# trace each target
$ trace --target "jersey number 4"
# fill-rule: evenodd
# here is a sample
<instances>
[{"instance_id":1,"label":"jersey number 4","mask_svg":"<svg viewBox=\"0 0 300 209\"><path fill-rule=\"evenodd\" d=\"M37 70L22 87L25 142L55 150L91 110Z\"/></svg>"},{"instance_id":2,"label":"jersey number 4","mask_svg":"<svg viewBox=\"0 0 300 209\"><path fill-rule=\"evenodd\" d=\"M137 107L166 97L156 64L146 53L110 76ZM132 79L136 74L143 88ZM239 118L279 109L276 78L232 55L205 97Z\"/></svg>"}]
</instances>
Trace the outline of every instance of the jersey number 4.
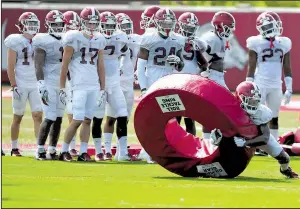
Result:
<instances>
[{"instance_id":1,"label":"jersey number 4","mask_svg":"<svg viewBox=\"0 0 300 209\"><path fill-rule=\"evenodd\" d=\"M165 59L166 55L166 49L163 47L159 47L154 51L157 52L162 52L161 54L157 55L154 56L154 65L165 66L165 62L164 60L160 61L157 60L160 59ZM175 47L171 47L170 50L169 55L175 55L175 51L176 49Z\"/></svg>"},{"instance_id":2,"label":"jersey number 4","mask_svg":"<svg viewBox=\"0 0 300 209\"><path fill-rule=\"evenodd\" d=\"M283 54L284 54L282 49L277 49L279 48L272 50L274 49L268 48L266 50L265 48L262 52L267 54L262 55L262 60L263 62L267 61L266 58L271 58L275 56L273 55L279 53L280 55L279 54L280 62L284 61L283 60Z\"/></svg>"}]
</instances>

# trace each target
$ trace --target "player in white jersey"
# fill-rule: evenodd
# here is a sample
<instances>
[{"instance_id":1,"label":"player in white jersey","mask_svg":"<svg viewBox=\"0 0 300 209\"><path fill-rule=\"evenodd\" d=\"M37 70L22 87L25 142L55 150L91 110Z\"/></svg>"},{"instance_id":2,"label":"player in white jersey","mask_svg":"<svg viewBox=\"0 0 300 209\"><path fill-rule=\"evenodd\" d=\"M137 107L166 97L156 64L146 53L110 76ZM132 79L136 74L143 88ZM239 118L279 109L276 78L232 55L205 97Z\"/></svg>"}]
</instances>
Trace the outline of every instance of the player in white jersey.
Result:
<instances>
[{"instance_id":1,"label":"player in white jersey","mask_svg":"<svg viewBox=\"0 0 300 209\"><path fill-rule=\"evenodd\" d=\"M116 15L117 29L126 33L128 37L128 41L127 45L129 49L125 53L120 55L119 59L120 63L119 67L120 73L120 82L121 88L125 98L127 106L128 121L134 104L134 86L133 88L134 80L134 71L136 63L139 46L139 40L140 36L136 34L133 34L133 23L129 16L123 13L120 13ZM106 152L104 159L108 160L111 159L111 148L112 138L114 130L114 126L116 119L116 114L113 108L107 103L106 108L106 114L107 118L104 127L104 132L103 136L104 140L105 154Z\"/></svg>"},{"instance_id":2,"label":"player in white jersey","mask_svg":"<svg viewBox=\"0 0 300 209\"><path fill-rule=\"evenodd\" d=\"M66 31L73 30L79 30L80 28L80 18L78 14L76 12L72 11L68 11L63 14L64 16L65 21L66 25ZM72 93L70 75L70 71L69 71L66 83L67 93L68 96L66 108L69 122L70 124L73 118L72 103ZM76 134L75 134L69 146L69 151L71 156L78 156L78 152L79 153L76 149Z\"/></svg>"},{"instance_id":3,"label":"player in white jersey","mask_svg":"<svg viewBox=\"0 0 300 209\"><path fill-rule=\"evenodd\" d=\"M36 71L36 75L38 82L37 84L41 98L44 115L44 119L40 127L37 148L36 159L41 160L50 159L57 160L56 147L60 134L62 120L64 113L64 106L59 99L59 88L61 65L63 52L62 41L62 35L65 31L65 23L63 15L59 10L52 10L45 16L45 25L48 33L38 33L33 39L32 43L35 54L34 59ZM49 134L48 156L46 158L45 144Z\"/></svg>"},{"instance_id":4,"label":"player in white jersey","mask_svg":"<svg viewBox=\"0 0 300 209\"><path fill-rule=\"evenodd\" d=\"M59 160L69 161L73 160L69 152L69 145L76 132L80 125L82 126L80 130L80 138L81 142L80 147L80 152L78 157L78 161L93 161L87 152L90 133L90 125L94 115L94 109L97 103L98 104L104 103L105 97L105 75L103 59L104 48L106 44L106 41L103 35L99 33L100 15L96 9L92 7L87 7L81 11L80 15L81 21L81 31L73 30L68 31L63 37L64 55L63 53L62 67L60 79L60 98L63 103L66 104L66 93L65 84L68 71L70 70L71 81L71 86L73 93L72 99L73 119L66 130L63 144Z\"/></svg>"},{"instance_id":5,"label":"player in white jersey","mask_svg":"<svg viewBox=\"0 0 300 209\"><path fill-rule=\"evenodd\" d=\"M205 41L206 41L207 45L207 50L203 54L209 64L208 70L200 74L208 73L208 78L228 89L225 82L224 77L224 58L226 50L230 50L229 42L228 40L231 35L235 29L235 20L233 16L227 12L222 11L215 13L211 22L214 27L214 31L209 31L203 34L200 38ZM210 136L210 131L203 127L203 137L208 140Z\"/></svg>"},{"instance_id":6,"label":"player in white jersey","mask_svg":"<svg viewBox=\"0 0 300 209\"><path fill-rule=\"evenodd\" d=\"M127 45L128 39L127 35L123 32L119 30L116 30L116 19L114 14L107 11L100 14L100 31L105 37L107 41L107 44L104 50L104 61L106 77L105 79L106 86L105 90L107 95L107 101L116 114L117 122L117 132L118 142L119 146L117 151L119 154L116 160L132 160L131 156L128 154L127 145L127 107L126 103L125 98L121 89L120 82L119 62L119 58L121 54L125 53L129 50ZM101 107L95 109L95 115L93 121L92 133L94 141L96 152L95 160L100 161L105 159L102 152L101 139L101 125L105 112L105 102ZM110 160L112 156L107 152L105 157Z\"/></svg>"},{"instance_id":7,"label":"player in white jersey","mask_svg":"<svg viewBox=\"0 0 300 209\"><path fill-rule=\"evenodd\" d=\"M11 34L3 41L8 50L7 54L8 60L8 67L7 71L9 80L12 87L13 99L12 97L13 119L11 126L11 135L12 147L11 156L21 156L18 147L18 141L20 126L25 111L27 99L29 100L34 124L34 129L36 140L38 137L38 133L42 119L42 109L37 86L37 81L34 68L33 57L34 52L31 43L31 41L34 36L40 30L40 22L35 14L31 12L25 12L20 16L16 25L18 28L21 34Z\"/></svg>"},{"instance_id":8,"label":"player in white jersey","mask_svg":"<svg viewBox=\"0 0 300 209\"><path fill-rule=\"evenodd\" d=\"M272 111L266 106L261 103L261 93L258 86L254 82L248 81L244 81L237 86L236 91L236 97L241 104L241 106L244 110L249 116L253 122L257 127L259 134L259 136L255 138L246 140L238 135L234 137L235 144L239 147L256 147L265 151L271 156L277 160L280 165L280 172L284 175L289 178L299 178L298 174L292 171L289 165L290 159L289 155L286 153L279 143L270 132L268 125L268 123L272 118ZM222 135L219 129L213 129L211 136L211 140L213 144L217 145L221 142Z\"/></svg>"},{"instance_id":9,"label":"player in white jersey","mask_svg":"<svg viewBox=\"0 0 300 209\"><path fill-rule=\"evenodd\" d=\"M270 122L270 131L276 140L278 137L278 119L282 98L282 67L283 69L285 78L284 79L286 88L284 104L288 104L290 101L292 93L292 73L290 59L290 51L292 46L292 42L288 37L280 36L282 32L282 26L280 18L275 12L264 12L257 19L257 30L259 31L260 35L249 37L247 40L247 47L249 50L249 58L248 71L246 80L255 82L259 87L262 94L262 103L267 105L272 110L273 114L272 120Z\"/></svg>"},{"instance_id":10,"label":"player in white jersey","mask_svg":"<svg viewBox=\"0 0 300 209\"><path fill-rule=\"evenodd\" d=\"M203 41L197 37L195 37L195 33L199 26L198 19L194 13L188 12L184 12L178 19L178 24L179 26L178 33L185 37L185 46L182 53L183 54L184 66L183 70L179 72L174 70L174 73L183 73L196 74L200 74L200 69L206 70L208 64L206 60L202 54L207 48L206 42ZM184 121L186 126L186 131L191 134L196 135L196 130L195 123L192 119L184 117ZM180 122L182 117L177 117L178 124Z\"/></svg>"}]
</instances>

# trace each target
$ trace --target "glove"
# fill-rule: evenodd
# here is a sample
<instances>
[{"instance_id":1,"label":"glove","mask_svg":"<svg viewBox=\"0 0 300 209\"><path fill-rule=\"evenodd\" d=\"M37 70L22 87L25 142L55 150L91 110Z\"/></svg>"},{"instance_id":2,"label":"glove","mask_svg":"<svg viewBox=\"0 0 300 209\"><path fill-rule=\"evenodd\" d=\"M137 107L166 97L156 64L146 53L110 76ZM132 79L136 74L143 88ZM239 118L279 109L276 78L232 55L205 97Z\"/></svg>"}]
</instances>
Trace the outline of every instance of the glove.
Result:
<instances>
[{"instance_id":1,"label":"glove","mask_svg":"<svg viewBox=\"0 0 300 209\"><path fill-rule=\"evenodd\" d=\"M48 95L48 91L45 85L45 84L44 80L39 80L37 86L38 84L38 88L41 98L41 99L43 103L43 104L48 106L49 99Z\"/></svg>"},{"instance_id":2,"label":"glove","mask_svg":"<svg viewBox=\"0 0 300 209\"><path fill-rule=\"evenodd\" d=\"M97 106L100 107L104 107L104 106L106 103L106 98L107 96L105 90L100 90L99 96L97 102Z\"/></svg>"},{"instance_id":3,"label":"glove","mask_svg":"<svg viewBox=\"0 0 300 209\"><path fill-rule=\"evenodd\" d=\"M61 89L60 90L59 94L60 102L65 106L66 106L67 96L66 90L67 89L63 88Z\"/></svg>"},{"instance_id":4,"label":"glove","mask_svg":"<svg viewBox=\"0 0 300 209\"><path fill-rule=\"evenodd\" d=\"M289 104L291 99L292 93L291 91L287 90L286 89L284 96L284 103L282 104L286 105Z\"/></svg>"},{"instance_id":5,"label":"glove","mask_svg":"<svg viewBox=\"0 0 300 209\"><path fill-rule=\"evenodd\" d=\"M244 138L240 137L239 137L234 136L234 140L236 145L238 146L236 147L244 147L246 142L246 140Z\"/></svg>"},{"instance_id":6,"label":"glove","mask_svg":"<svg viewBox=\"0 0 300 209\"><path fill-rule=\"evenodd\" d=\"M137 71L135 71L134 76L134 82L137 86L139 84L138 80Z\"/></svg>"},{"instance_id":7,"label":"glove","mask_svg":"<svg viewBox=\"0 0 300 209\"><path fill-rule=\"evenodd\" d=\"M246 81L254 82L254 78L252 77L246 77Z\"/></svg>"},{"instance_id":8,"label":"glove","mask_svg":"<svg viewBox=\"0 0 300 209\"><path fill-rule=\"evenodd\" d=\"M17 86L13 86L12 88L13 94L13 98L16 100L21 100L21 97L22 93L20 91Z\"/></svg>"},{"instance_id":9,"label":"glove","mask_svg":"<svg viewBox=\"0 0 300 209\"><path fill-rule=\"evenodd\" d=\"M219 145L222 139L222 134L220 130L221 129L213 129L211 132L210 139L211 143L217 146Z\"/></svg>"},{"instance_id":10,"label":"glove","mask_svg":"<svg viewBox=\"0 0 300 209\"><path fill-rule=\"evenodd\" d=\"M208 78L210 74L208 68L207 70L203 70L200 72L200 76L207 78Z\"/></svg>"},{"instance_id":11,"label":"glove","mask_svg":"<svg viewBox=\"0 0 300 209\"><path fill-rule=\"evenodd\" d=\"M207 47L207 43L204 41L203 41L196 37L193 37L188 39L188 43L192 45L194 51L200 51L201 53L205 51L206 51Z\"/></svg>"},{"instance_id":12,"label":"glove","mask_svg":"<svg viewBox=\"0 0 300 209\"><path fill-rule=\"evenodd\" d=\"M166 60L171 66L174 65L178 65L181 61L181 60L178 56L174 55L169 55Z\"/></svg>"}]
</instances>

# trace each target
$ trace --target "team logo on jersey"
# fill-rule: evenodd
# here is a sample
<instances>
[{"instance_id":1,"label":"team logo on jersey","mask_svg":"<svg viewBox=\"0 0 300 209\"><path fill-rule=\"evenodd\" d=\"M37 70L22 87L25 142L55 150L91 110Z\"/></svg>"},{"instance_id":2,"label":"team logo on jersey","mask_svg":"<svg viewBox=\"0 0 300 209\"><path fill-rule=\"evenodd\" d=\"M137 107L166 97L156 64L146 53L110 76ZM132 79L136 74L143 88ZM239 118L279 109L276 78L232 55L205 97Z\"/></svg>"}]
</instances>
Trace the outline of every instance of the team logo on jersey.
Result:
<instances>
[{"instance_id":1,"label":"team logo on jersey","mask_svg":"<svg viewBox=\"0 0 300 209\"><path fill-rule=\"evenodd\" d=\"M248 57L247 52L240 44L238 40L234 34L229 40L230 50L226 50L225 56L224 59L224 65L225 69L228 69L237 68L240 70L244 70L248 61ZM202 25L201 25L196 32L196 36L200 36L204 33L210 31L214 29L210 22L207 23ZM224 50L225 51L224 45L222 51Z\"/></svg>"}]
</instances>

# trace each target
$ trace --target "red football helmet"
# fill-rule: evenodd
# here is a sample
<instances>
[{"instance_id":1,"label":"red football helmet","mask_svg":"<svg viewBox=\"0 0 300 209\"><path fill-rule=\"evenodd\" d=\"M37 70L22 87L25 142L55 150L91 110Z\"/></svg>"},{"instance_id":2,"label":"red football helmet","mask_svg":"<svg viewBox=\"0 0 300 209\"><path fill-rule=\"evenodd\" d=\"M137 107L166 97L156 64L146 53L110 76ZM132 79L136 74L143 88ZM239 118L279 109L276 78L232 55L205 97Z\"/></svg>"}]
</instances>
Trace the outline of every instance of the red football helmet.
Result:
<instances>
[{"instance_id":1,"label":"red football helmet","mask_svg":"<svg viewBox=\"0 0 300 209\"><path fill-rule=\"evenodd\" d=\"M100 16L100 15L97 9L93 7L86 7L81 11L80 16L81 30L85 32L85 33L89 35L93 35L94 32L99 32Z\"/></svg>"},{"instance_id":2,"label":"red football helmet","mask_svg":"<svg viewBox=\"0 0 300 209\"><path fill-rule=\"evenodd\" d=\"M31 12L25 12L19 17L18 22L15 26L18 28L21 33L25 33L33 35L39 32L40 26L40 22L35 14Z\"/></svg>"},{"instance_id":3,"label":"red football helmet","mask_svg":"<svg viewBox=\"0 0 300 209\"><path fill-rule=\"evenodd\" d=\"M115 32L117 23L115 15L111 12L107 11L100 13L100 31L104 36L109 37Z\"/></svg>"},{"instance_id":4,"label":"red football helmet","mask_svg":"<svg viewBox=\"0 0 300 209\"><path fill-rule=\"evenodd\" d=\"M248 114L252 115L256 113L260 104L261 100L261 94L259 89L257 85L253 82L247 81L243 81L237 86L235 94L236 94L236 98L241 102L241 106Z\"/></svg>"},{"instance_id":5,"label":"red football helmet","mask_svg":"<svg viewBox=\"0 0 300 209\"><path fill-rule=\"evenodd\" d=\"M281 35L283 31L282 22L278 14L274 12L270 11L271 12L265 12L260 15L257 19L257 29L260 33L261 35L263 30L267 30L269 33L273 31L275 32L272 32L276 34L276 36L277 36ZM271 30L272 25L274 22L274 19L276 22L276 27L275 27L272 29ZM272 16L271 21L272 23L268 23L267 18L268 20L270 16ZM267 27L271 27L269 29L265 28ZM270 35L269 37L275 37L271 35ZM264 37L266 37L265 35ZM268 25L269 24L271 25Z\"/></svg>"},{"instance_id":6,"label":"red football helmet","mask_svg":"<svg viewBox=\"0 0 300 209\"><path fill-rule=\"evenodd\" d=\"M232 34L235 29L235 18L229 13L224 11L220 11L220 12L215 13L211 22L215 29L215 30L219 36L219 37L227 39Z\"/></svg>"},{"instance_id":7,"label":"red football helmet","mask_svg":"<svg viewBox=\"0 0 300 209\"><path fill-rule=\"evenodd\" d=\"M48 13L45 18L45 26L48 31L48 33L53 34L60 35L60 34L65 32L66 28L65 26L65 22L64 18L63 13L57 10L53 10L49 12Z\"/></svg>"},{"instance_id":8,"label":"red football helmet","mask_svg":"<svg viewBox=\"0 0 300 209\"><path fill-rule=\"evenodd\" d=\"M132 34L133 32L133 22L129 16L124 13L119 13L115 16L116 18L117 25L117 29L118 29L126 33L127 34Z\"/></svg>"},{"instance_id":9,"label":"red football helmet","mask_svg":"<svg viewBox=\"0 0 300 209\"><path fill-rule=\"evenodd\" d=\"M198 19L195 15L194 13L188 12L184 12L178 19L179 26L178 33L180 33L182 35L187 37L194 36L199 26Z\"/></svg>"},{"instance_id":10,"label":"red football helmet","mask_svg":"<svg viewBox=\"0 0 300 209\"><path fill-rule=\"evenodd\" d=\"M159 6L151 6L147 8L146 8L142 14L141 13L140 28L142 29L151 28L155 28L156 26L155 27L154 17L156 13L160 8Z\"/></svg>"},{"instance_id":11,"label":"red football helmet","mask_svg":"<svg viewBox=\"0 0 300 209\"><path fill-rule=\"evenodd\" d=\"M169 36L170 32L173 31L174 31L176 24L176 18L175 13L171 10L167 8L163 8L165 9L159 9L156 13L154 17L154 20L157 27L159 33L160 33L164 36Z\"/></svg>"},{"instance_id":12,"label":"red football helmet","mask_svg":"<svg viewBox=\"0 0 300 209\"><path fill-rule=\"evenodd\" d=\"M79 30L80 28L80 18L78 14L76 12L72 11L68 11L63 14L64 16L67 31L68 30Z\"/></svg>"}]
</instances>

